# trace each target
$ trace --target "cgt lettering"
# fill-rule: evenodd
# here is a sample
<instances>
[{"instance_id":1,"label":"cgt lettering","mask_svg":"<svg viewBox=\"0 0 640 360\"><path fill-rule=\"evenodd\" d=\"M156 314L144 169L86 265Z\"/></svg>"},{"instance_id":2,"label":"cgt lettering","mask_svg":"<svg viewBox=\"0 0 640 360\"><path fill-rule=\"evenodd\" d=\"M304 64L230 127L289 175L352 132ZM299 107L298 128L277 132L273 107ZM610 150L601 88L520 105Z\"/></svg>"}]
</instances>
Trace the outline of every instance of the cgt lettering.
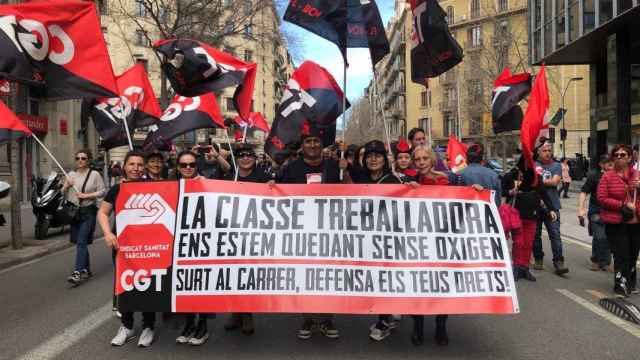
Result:
<instances>
[{"instance_id":1,"label":"cgt lettering","mask_svg":"<svg viewBox=\"0 0 640 360\"><path fill-rule=\"evenodd\" d=\"M37 61L42 61L47 58L55 64L63 66L72 61L75 53L75 46L71 38L59 25L53 24L46 27L40 22L35 20L27 19L16 20L14 15L0 17L0 29L14 44L21 53L23 48L30 57ZM53 43L57 43L54 50Z\"/></svg>"},{"instance_id":2,"label":"cgt lettering","mask_svg":"<svg viewBox=\"0 0 640 360\"><path fill-rule=\"evenodd\" d=\"M148 290L151 285L152 277L155 277L155 292L162 292L162 276L164 276L168 273L166 269L152 269L150 272L144 269L136 271L129 269L122 272L120 279L120 283L123 289L128 292L135 290L144 292Z\"/></svg>"}]
</instances>

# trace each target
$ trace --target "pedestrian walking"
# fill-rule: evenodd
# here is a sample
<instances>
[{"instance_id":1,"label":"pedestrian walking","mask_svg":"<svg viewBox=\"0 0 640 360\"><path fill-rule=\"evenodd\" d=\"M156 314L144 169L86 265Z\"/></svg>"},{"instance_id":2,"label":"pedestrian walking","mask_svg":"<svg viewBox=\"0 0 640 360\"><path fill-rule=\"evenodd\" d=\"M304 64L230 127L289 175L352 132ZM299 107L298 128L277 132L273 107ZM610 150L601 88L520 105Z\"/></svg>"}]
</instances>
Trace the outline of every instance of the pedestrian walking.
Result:
<instances>
[{"instance_id":1,"label":"pedestrian walking","mask_svg":"<svg viewBox=\"0 0 640 360\"><path fill-rule=\"evenodd\" d=\"M105 192L105 187L101 173L90 168L90 163L92 159L92 152L86 148L75 152L75 157L76 167L75 171L69 172L68 176L63 186L63 192L67 192L66 195L68 200L78 206L78 211L76 217L71 225L70 241L76 245L76 251L75 266L74 270L67 280L74 285L78 285L92 277L88 245L92 244L96 225L97 203L97 199L103 196ZM80 188L80 193L75 190Z\"/></svg>"},{"instance_id":2,"label":"pedestrian walking","mask_svg":"<svg viewBox=\"0 0 640 360\"><path fill-rule=\"evenodd\" d=\"M585 222L585 216L588 220L588 232L593 238L590 270L595 271L608 271L611 261L611 253L605 229L605 225L600 215L600 207L597 197L597 191L598 185L603 174L608 171L613 169L613 163L609 155L605 154L600 157L597 169L589 174L584 184L581 189L578 202L578 220L583 227ZM589 195L588 210L586 206L586 199Z\"/></svg>"},{"instance_id":3,"label":"pedestrian walking","mask_svg":"<svg viewBox=\"0 0 640 360\"><path fill-rule=\"evenodd\" d=\"M600 206L600 216L605 225L605 233L613 250L614 264L614 293L618 296L625 297L637 293L636 280L636 264L640 247L640 226L638 219L637 212L639 201L637 193L640 182L638 171L632 167L632 150L628 145L618 144L611 151L610 155L614 163L614 168L604 173L601 178L597 190L597 199Z\"/></svg>"},{"instance_id":4,"label":"pedestrian walking","mask_svg":"<svg viewBox=\"0 0 640 360\"><path fill-rule=\"evenodd\" d=\"M560 189L558 190L560 196L564 192L563 198L569 198L568 193L572 179L570 175L570 168L569 159L565 158L562 158L561 161L562 177L562 181Z\"/></svg>"},{"instance_id":5,"label":"pedestrian walking","mask_svg":"<svg viewBox=\"0 0 640 360\"><path fill-rule=\"evenodd\" d=\"M468 166L461 170L460 175L463 181L463 184L469 186L478 185L485 189L494 190L494 202L498 208L501 205L502 187L501 181L496 172L482 165L481 163L484 159L484 148L479 144L472 144L467 151L467 158Z\"/></svg>"},{"instance_id":6,"label":"pedestrian walking","mask_svg":"<svg viewBox=\"0 0 640 360\"><path fill-rule=\"evenodd\" d=\"M109 218L115 207L121 184L115 184L109 190L105 196L98 212L98 222L103 232L106 245L112 249L112 258L115 268L115 262L118 249L118 242L115 223L111 227ZM127 153L124 160L124 177L123 182L130 182L141 181L143 177L145 165L145 157L143 153L135 150ZM121 324L115 336L111 341L111 346L122 346L126 343L134 339L136 335L134 329L134 312L121 312ZM143 329L140 335L138 343L138 347L149 347L154 340L155 312L143 312Z\"/></svg>"}]
</instances>

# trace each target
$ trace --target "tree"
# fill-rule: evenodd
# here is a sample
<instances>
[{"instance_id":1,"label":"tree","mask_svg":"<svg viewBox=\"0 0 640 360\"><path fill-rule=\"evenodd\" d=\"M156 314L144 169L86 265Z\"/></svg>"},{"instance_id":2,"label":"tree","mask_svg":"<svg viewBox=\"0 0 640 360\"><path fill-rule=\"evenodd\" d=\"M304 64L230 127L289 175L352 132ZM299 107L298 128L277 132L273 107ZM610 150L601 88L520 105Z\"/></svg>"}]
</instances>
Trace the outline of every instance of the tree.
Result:
<instances>
[{"instance_id":1,"label":"tree","mask_svg":"<svg viewBox=\"0 0 640 360\"><path fill-rule=\"evenodd\" d=\"M349 144L363 144L368 141L375 139L383 139L384 133L381 123L375 124L374 117L373 104L370 103L368 97L362 97L354 103L349 111L350 113L348 118L345 136L345 141Z\"/></svg>"}]
</instances>

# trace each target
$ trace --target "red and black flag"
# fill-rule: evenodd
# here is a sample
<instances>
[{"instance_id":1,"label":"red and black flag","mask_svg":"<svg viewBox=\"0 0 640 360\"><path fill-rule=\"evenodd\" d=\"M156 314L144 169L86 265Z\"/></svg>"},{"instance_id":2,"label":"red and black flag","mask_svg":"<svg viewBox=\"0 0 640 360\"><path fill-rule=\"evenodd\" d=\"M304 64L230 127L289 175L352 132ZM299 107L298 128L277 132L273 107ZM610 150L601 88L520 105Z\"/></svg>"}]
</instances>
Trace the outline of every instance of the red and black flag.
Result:
<instances>
[{"instance_id":1,"label":"red and black flag","mask_svg":"<svg viewBox=\"0 0 640 360\"><path fill-rule=\"evenodd\" d=\"M41 90L34 94L50 99L64 99L90 97L111 97L117 94L116 82L94 3L85 1L57 1L31 2L0 6L0 77L28 84L41 86Z\"/></svg>"},{"instance_id":2,"label":"red and black flag","mask_svg":"<svg viewBox=\"0 0 640 360\"><path fill-rule=\"evenodd\" d=\"M265 143L265 151L275 160L280 162L287 153L287 146L300 141L306 133L313 132L322 138L325 147L335 143L336 127L336 120L343 112L343 101L344 93L328 71L314 62L306 61L294 72L288 83L287 87L281 100L277 114ZM351 105L347 101L347 108Z\"/></svg>"},{"instance_id":3,"label":"red and black flag","mask_svg":"<svg viewBox=\"0 0 640 360\"><path fill-rule=\"evenodd\" d=\"M132 133L134 129L152 125L158 122L162 112L143 65L136 64L116 78L120 97L110 98L103 98L92 100L84 100L90 104L90 115L99 134L102 139L102 146L107 149L128 144L127 136L128 136L124 121L127 122L129 133Z\"/></svg>"},{"instance_id":4,"label":"red and black flag","mask_svg":"<svg viewBox=\"0 0 640 360\"><path fill-rule=\"evenodd\" d=\"M234 96L234 105L241 117L247 119L250 113L257 68L256 64L242 61L228 54L197 41L184 39L174 39L172 40L162 40L155 43L154 48L164 56L162 67L176 93L185 97L193 97L219 91L225 88L235 86L237 87Z\"/></svg>"},{"instance_id":5,"label":"red and black flag","mask_svg":"<svg viewBox=\"0 0 640 360\"><path fill-rule=\"evenodd\" d=\"M16 140L26 136L31 136L32 132L4 103L5 102L0 101L0 144L3 144L9 141Z\"/></svg>"},{"instance_id":6,"label":"red and black flag","mask_svg":"<svg viewBox=\"0 0 640 360\"><path fill-rule=\"evenodd\" d=\"M535 80L529 99L528 107L523 120L520 135L523 154L526 166L531 169L535 169L535 164L533 157L538 140L543 130L548 128L549 124L547 115L550 102L546 78L545 67L543 65Z\"/></svg>"},{"instance_id":7,"label":"red and black flag","mask_svg":"<svg viewBox=\"0 0 640 360\"><path fill-rule=\"evenodd\" d=\"M531 75L528 73L523 73L512 75L509 68L505 68L502 74L495 80L492 95L492 112L493 130L496 134L507 131L511 131L520 129L523 117L523 113L518 103L530 93L531 89Z\"/></svg>"},{"instance_id":8,"label":"red and black flag","mask_svg":"<svg viewBox=\"0 0 640 360\"><path fill-rule=\"evenodd\" d=\"M176 96L165 111L157 125L153 125L152 130L148 135L144 144L144 149L161 149L166 148L171 139L193 130L205 128L225 128L224 121L215 97L214 93L203 94L205 95L188 98L181 96Z\"/></svg>"},{"instance_id":9,"label":"red and black flag","mask_svg":"<svg viewBox=\"0 0 640 360\"><path fill-rule=\"evenodd\" d=\"M295 24L311 32L336 44L344 56L347 48L369 48L374 67L390 50L390 47L378 8L374 0L291 0L284 16L284 20Z\"/></svg>"},{"instance_id":10,"label":"red and black flag","mask_svg":"<svg viewBox=\"0 0 640 360\"><path fill-rule=\"evenodd\" d=\"M234 120L238 126L242 128L247 127L251 129L256 129L264 132L268 134L270 132L270 128L262 113L258 112L252 112L247 120L243 120L239 115Z\"/></svg>"},{"instance_id":11,"label":"red and black flag","mask_svg":"<svg viewBox=\"0 0 640 360\"><path fill-rule=\"evenodd\" d=\"M410 0L413 16L413 27L411 37L412 48L411 52L412 68L412 82L424 85L426 78L436 77L450 69L462 61L463 57L463 50L449 30L445 12L439 5L437 0Z\"/></svg>"}]
</instances>

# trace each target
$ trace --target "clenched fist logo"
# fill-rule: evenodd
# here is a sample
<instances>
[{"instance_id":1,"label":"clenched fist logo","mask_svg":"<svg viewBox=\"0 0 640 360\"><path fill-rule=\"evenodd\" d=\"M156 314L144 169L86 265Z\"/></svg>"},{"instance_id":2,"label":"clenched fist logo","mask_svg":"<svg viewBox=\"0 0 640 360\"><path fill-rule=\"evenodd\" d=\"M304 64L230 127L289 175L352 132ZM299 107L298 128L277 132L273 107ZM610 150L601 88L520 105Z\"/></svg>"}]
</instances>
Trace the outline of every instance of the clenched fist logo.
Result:
<instances>
[{"instance_id":1,"label":"clenched fist logo","mask_svg":"<svg viewBox=\"0 0 640 360\"><path fill-rule=\"evenodd\" d=\"M138 225L161 224L165 226L170 233L173 233L175 222L175 213L160 195L156 194L134 194L125 202L123 209L117 214L116 223L118 233L122 233L125 228L130 225Z\"/></svg>"}]
</instances>

